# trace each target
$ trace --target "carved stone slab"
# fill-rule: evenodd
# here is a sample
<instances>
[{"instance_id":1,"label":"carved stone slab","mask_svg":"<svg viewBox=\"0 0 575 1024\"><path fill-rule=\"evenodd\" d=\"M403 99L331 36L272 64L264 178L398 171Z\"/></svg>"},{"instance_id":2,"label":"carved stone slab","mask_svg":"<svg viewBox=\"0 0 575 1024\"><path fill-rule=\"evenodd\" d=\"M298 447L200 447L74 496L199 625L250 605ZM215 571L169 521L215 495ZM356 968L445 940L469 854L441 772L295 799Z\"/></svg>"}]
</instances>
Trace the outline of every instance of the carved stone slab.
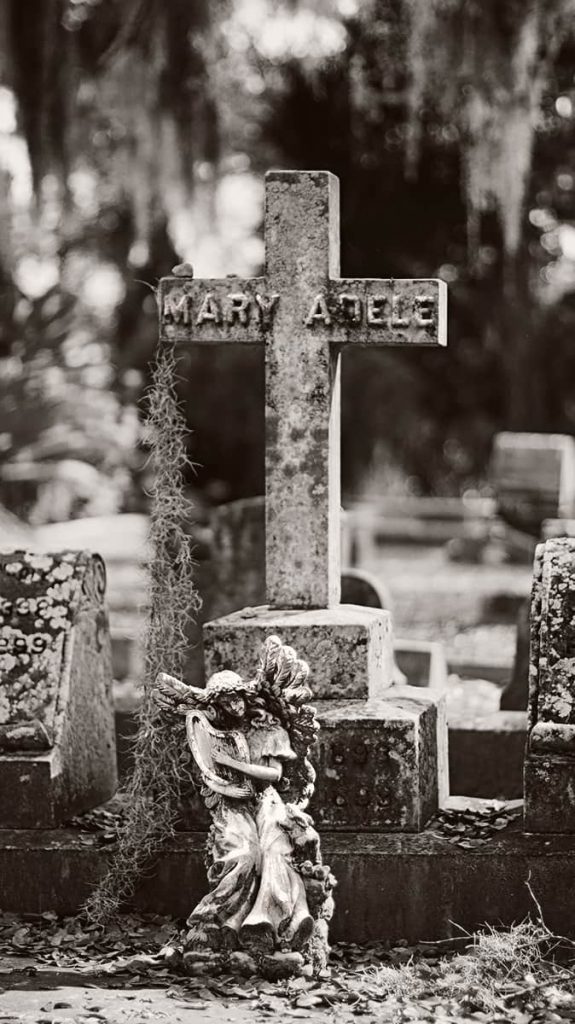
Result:
<instances>
[{"instance_id":1,"label":"carved stone slab","mask_svg":"<svg viewBox=\"0 0 575 1024\"><path fill-rule=\"evenodd\" d=\"M550 540L538 546L535 557L531 607L530 640L528 748L525 765L525 825L529 832L575 832L575 539L563 538Z\"/></svg>"},{"instance_id":2,"label":"carved stone slab","mask_svg":"<svg viewBox=\"0 0 575 1024\"><path fill-rule=\"evenodd\" d=\"M234 666L242 674L248 674L253 653L271 633L279 633L284 641L296 649L309 664L314 666L313 677L314 694L318 699L379 697L392 684L394 668L390 613L383 610L345 605L326 610L294 610L280 611L266 607L248 608L205 624L204 629L206 675Z\"/></svg>"},{"instance_id":3,"label":"carved stone slab","mask_svg":"<svg viewBox=\"0 0 575 1024\"><path fill-rule=\"evenodd\" d=\"M112 678L110 641L104 604L105 568L101 559L84 551L44 554L17 551L0 554L0 828L46 828L112 797L116 786L115 740L111 688Z\"/></svg>"},{"instance_id":4,"label":"carved stone slab","mask_svg":"<svg viewBox=\"0 0 575 1024\"><path fill-rule=\"evenodd\" d=\"M320 828L336 831L418 832L425 826L447 794L447 760L440 755L447 745L447 727L443 706L432 694L410 687L392 688L386 699L368 702L356 701L324 701L317 708L321 728L314 748L318 779L310 810Z\"/></svg>"}]
</instances>

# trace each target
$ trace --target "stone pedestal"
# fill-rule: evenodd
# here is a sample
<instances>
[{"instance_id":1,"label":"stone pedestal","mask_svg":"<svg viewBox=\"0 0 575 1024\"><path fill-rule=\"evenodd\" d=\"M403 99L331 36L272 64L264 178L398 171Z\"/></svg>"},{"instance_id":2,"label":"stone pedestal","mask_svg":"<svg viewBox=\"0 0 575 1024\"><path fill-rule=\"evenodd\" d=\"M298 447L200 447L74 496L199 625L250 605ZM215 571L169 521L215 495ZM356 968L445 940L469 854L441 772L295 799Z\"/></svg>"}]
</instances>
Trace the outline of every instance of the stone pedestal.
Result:
<instances>
[{"instance_id":1,"label":"stone pedestal","mask_svg":"<svg viewBox=\"0 0 575 1024\"><path fill-rule=\"evenodd\" d=\"M321 727L316 746L314 762L318 778L316 796L309 807L320 827L337 831L384 831L419 832L437 810L439 804L447 795L447 763L438 756L438 750L446 750L446 725L442 704L427 693L412 687L392 687L386 698L372 701L322 701L317 707Z\"/></svg>"},{"instance_id":2,"label":"stone pedestal","mask_svg":"<svg viewBox=\"0 0 575 1024\"><path fill-rule=\"evenodd\" d=\"M204 641L207 676L223 669L233 669L248 678L254 669L254 654L268 635L276 634L310 664L313 702L318 708L321 729L312 760L317 773L316 791L310 808L318 827L346 831L420 831L448 795L447 729L444 702L441 693L415 687L393 685L393 643L390 614L383 610L342 604L327 610L278 610L264 606L235 613L204 625Z\"/></svg>"},{"instance_id":3,"label":"stone pedestal","mask_svg":"<svg viewBox=\"0 0 575 1024\"><path fill-rule=\"evenodd\" d=\"M204 640L206 675L225 669L233 669L246 678L254 671L254 659L266 637L276 633L286 643L294 647L300 657L307 661L311 669L310 679L314 700L345 698L380 697L393 682L393 651L390 613L380 610L351 605L341 605L327 610L279 610L267 607L248 608L204 624Z\"/></svg>"},{"instance_id":4,"label":"stone pedestal","mask_svg":"<svg viewBox=\"0 0 575 1024\"><path fill-rule=\"evenodd\" d=\"M104 605L105 571L102 560L87 553L67 552L47 556L18 551L0 556L0 828L51 828L77 813L102 803L114 794L116 786L116 757L112 695L111 648Z\"/></svg>"}]
</instances>

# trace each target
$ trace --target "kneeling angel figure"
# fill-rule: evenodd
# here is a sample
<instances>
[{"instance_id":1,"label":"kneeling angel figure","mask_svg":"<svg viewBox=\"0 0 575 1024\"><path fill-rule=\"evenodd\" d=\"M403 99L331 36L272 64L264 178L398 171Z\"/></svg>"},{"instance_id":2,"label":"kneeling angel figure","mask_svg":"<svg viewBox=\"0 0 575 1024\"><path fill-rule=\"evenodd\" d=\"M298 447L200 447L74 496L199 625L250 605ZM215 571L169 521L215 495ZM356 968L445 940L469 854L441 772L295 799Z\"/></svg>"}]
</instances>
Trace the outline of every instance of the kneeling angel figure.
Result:
<instances>
[{"instance_id":1,"label":"kneeling angel figure","mask_svg":"<svg viewBox=\"0 0 575 1024\"><path fill-rule=\"evenodd\" d=\"M324 970L329 952L327 923L333 914L332 890L336 881L322 861L319 836L305 810L314 789L315 772L307 756L319 727L310 699L307 664L275 635L266 639L255 678L247 682L229 669L212 675L204 689L195 688L161 672L156 681L155 699L160 708L186 715L186 735L199 775L201 793L213 818L207 843L209 891L188 917L184 948L189 954L241 950L258 963L275 961L294 973Z\"/></svg>"}]
</instances>

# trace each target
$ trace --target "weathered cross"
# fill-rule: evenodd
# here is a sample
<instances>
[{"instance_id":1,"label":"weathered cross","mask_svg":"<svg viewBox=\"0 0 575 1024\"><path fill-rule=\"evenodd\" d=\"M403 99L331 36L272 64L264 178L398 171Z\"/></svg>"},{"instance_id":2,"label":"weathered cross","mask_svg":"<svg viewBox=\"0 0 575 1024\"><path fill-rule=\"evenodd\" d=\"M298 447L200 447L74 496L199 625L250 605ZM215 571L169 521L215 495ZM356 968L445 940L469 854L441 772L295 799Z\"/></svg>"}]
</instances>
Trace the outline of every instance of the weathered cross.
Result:
<instances>
[{"instance_id":1,"label":"weathered cross","mask_svg":"<svg viewBox=\"0 0 575 1024\"><path fill-rule=\"evenodd\" d=\"M339 277L339 181L330 172L270 172L266 175L265 226L266 273L263 277L196 280L191 277L169 277L160 281L161 341L196 343L259 343L265 345L266 594L269 605L279 608L327 608L340 603L340 350L345 345L446 345L446 285L440 280L348 279Z\"/></svg>"}]
</instances>

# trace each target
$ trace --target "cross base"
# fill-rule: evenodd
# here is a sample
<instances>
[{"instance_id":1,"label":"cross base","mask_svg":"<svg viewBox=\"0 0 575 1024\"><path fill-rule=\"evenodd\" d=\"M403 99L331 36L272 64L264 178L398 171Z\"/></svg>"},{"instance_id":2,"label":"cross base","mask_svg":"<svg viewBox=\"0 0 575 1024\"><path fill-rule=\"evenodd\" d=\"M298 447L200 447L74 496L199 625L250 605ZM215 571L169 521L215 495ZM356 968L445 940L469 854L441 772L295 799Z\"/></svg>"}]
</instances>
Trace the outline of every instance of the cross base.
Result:
<instances>
[{"instance_id":1,"label":"cross base","mask_svg":"<svg viewBox=\"0 0 575 1024\"><path fill-rule=\"evenodd\" d=\"M447 729L444 700L438 695L410 686L392 686L385 699L367 701L323 701L317 705L320 730L312 756L317 775L316 790L309 810L319 828L335 831L386 832L420 832L448 796Z\"/></svg>"},{"instance_id":2,"label":"cross base","mask_svg":"<svg viewBox=\"0 0 575 1024\"><path fill-rule=\"evenodd\" d=\"M267 607L247 608L204 625L206 674L230 668L246 678L254 677L256 655L267 636L277 634L311 665L310 681L321 727L311 758L317 773L316 790L310 809L319 827L341 831L420 832L448 795L447 728L443 695L414 687L392 685L394 676L393 643L390 612L352 605L341 605L325 610L278 610Z\"/></svg>"},{"instance_id":3,"label":"cross base","mask_svg":"<svg viewBox=\"0 0 575 1024\"><path fill-rule=\"evenodd\" d=\"M394 670L391 617L388 611L351 605L341 605L325 610L281 610L268 607L247 608L207 623L203 627L206 676L224 669L232 669L247 679L254 675L261 646L268 636L276 634L310 665L310 683L315 701L342 698L366 699L381 697L392 683Z\"/></svg>"}]
</instances>

